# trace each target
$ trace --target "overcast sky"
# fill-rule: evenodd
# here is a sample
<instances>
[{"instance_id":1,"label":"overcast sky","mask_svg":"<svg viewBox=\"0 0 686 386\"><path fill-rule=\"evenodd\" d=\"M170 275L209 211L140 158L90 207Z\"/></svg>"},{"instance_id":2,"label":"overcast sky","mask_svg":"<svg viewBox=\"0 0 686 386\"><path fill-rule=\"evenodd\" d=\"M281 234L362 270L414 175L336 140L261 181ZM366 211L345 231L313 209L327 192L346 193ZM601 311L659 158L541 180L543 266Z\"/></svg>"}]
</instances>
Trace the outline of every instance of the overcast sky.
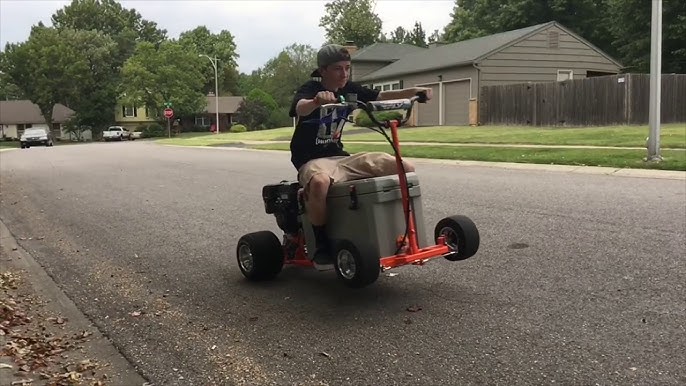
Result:
<instances>
[{"instance_id":1,"label":"overcast sky","mask_svg":"<svg viewBox=\"0 0 686 386\"><path fill-rule=\"evenodd\" d=\"M239 72L249 72L261 66L285 47L293 43L308 44L316 48L323 44L325 32L318 24L324 12L326 0L282 0L278 1L256 0L249 1L229 0L206 1L194 0L171 0L167 1L147 0L119 1L126 8L134 8L146 19L155 21L159 27L167 30L169 37L176 38L182 32L204 24L214 33L226 28L235 36L239 56ZM429 36L436 28L442 31L449 20L455 0L377 0L375 11L383 21L383 31L388 33L400 25L407 29L412 28L415 21L420 21ZM41 21L50 26L50 15L72 1L54 0L31 1L27 0L0 0L0 48L4 50L5 42L21 42L27 39L31 26Z\"/></svg>"}]
</instances>

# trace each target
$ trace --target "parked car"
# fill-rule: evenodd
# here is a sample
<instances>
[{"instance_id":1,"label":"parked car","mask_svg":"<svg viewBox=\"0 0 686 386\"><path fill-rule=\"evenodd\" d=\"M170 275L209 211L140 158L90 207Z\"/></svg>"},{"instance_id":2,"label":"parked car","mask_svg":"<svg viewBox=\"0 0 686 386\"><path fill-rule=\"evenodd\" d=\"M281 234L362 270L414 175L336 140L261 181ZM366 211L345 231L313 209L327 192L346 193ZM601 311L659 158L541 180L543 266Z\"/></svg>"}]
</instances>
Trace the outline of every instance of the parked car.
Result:
<instances>
[{"instance_id":1,"label":"parked car","mask_svg":"<svg viewBox=\"0 0 686 386\"><path fill-rule=\"evenodd\" d=\"M28 148L33 145L42 145L48 147L53 146L54 139L52 134L49 130L42 128L31 128L25 130L20 139L21 149Z\"/></svg>"},{"instance_id":2,"label":"parked car","mask_svg":"<svg viewBox=\"0 0 686 386\"><path fill-rule=\"evenodd\" d=\"M103 140L106 141L115 140L122 141L123 139L132 140L131 132L130 132L125 128L121 126L110 126L107 130L103 131Z\"/></svg>"}]
</instances>

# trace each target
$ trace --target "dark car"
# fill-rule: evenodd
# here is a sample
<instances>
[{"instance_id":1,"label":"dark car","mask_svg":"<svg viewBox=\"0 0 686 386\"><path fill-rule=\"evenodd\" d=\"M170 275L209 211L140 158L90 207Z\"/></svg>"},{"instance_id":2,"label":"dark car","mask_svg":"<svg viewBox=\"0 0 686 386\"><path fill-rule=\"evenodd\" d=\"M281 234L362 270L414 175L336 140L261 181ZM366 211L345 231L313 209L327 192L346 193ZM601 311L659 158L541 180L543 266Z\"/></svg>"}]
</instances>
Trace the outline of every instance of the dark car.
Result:
<instances>
[{"instance_id":1,"label":"dark car","mask_svg":"<svg viewBox=\"0 0 686 386\"><path fill-rule=\"evenodd\" d=\"M28 148L33 145L53 146L53 135L49 130L41 128L33 128L25 130L20 139L21 144L21 148Z\"/></svg>"}]
</instances>

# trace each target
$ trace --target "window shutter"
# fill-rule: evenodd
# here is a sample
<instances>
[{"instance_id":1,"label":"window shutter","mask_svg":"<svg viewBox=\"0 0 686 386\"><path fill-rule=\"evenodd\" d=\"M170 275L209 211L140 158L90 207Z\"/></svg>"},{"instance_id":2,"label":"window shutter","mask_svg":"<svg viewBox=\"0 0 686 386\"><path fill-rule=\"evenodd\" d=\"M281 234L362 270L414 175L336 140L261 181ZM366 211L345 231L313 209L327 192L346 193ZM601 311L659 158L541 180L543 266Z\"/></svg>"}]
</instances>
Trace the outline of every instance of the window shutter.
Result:
<instances>
[{"instance_id":1,"label":"window shutter","mask_svg":"<svg viewBox=\"0 0 686 386\"><path fill-rule=\"evenodd\" d=\"M126 117L126 107L124 104L122 107L122 117Z\"/></svg>"},{"instance_id":2,"label":"window shutter","mask_svg":"<svg viewBox=\"0 0 686 386\"><path fill-rule=\"evenodd\" d=\"M399 80L399 89L403 89L404 87L403 80Z\"/></svg>"}]
</instances>

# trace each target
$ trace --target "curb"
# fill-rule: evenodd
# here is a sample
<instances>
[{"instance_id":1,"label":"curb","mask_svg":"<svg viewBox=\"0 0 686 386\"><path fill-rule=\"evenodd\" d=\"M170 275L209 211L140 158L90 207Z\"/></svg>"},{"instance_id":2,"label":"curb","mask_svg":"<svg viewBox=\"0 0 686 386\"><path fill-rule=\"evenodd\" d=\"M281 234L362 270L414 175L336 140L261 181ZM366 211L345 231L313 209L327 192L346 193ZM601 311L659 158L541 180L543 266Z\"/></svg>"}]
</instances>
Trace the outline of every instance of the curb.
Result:
<instances>
[{"instance_id":1,"label":"curb","mask_svg":"<svg viewBox=\"0 0 686 386\"><path fill-rule=\"evenodd\" d=\"M124 385L147 385L147 381L138 373L136 369L81 311L77 307L74 303L59 287L36 260L23 248L19 245L4 222L0 218L0 250L3 264L3 270L13 269L21 272L22 277L33 292L46 301L47 307L65 317L68 321L70 330L79 331L88 331L92 333L87 343L88 351L98 359L106 363L109 370L109 381Z\"/></svg>"},{"instance_id":2,"label":"curb","mask_svg":"<svg viewBox=\"0 0 686 386\"><path fill-rule=\"evenodd\" d=\"M647 169L615 168L609 167L564 165L557 165L522 163L496 162L453 160L448 160L424 158L402 157L405 159L417 163L448 165L471 167L480 167L497 168L513 170L546 171L578 174L605 175L622 177L645 178L676 180L681 180L686 181L686 171ZM284 154L288 152L281 150L267 150L237 147L241 145L249 145L252 143L237 143L232 146L193 146L166 144L160 144L163 146L185 148L197 148L215 150L264 152Z\"/></svg>"}]
</instances>

